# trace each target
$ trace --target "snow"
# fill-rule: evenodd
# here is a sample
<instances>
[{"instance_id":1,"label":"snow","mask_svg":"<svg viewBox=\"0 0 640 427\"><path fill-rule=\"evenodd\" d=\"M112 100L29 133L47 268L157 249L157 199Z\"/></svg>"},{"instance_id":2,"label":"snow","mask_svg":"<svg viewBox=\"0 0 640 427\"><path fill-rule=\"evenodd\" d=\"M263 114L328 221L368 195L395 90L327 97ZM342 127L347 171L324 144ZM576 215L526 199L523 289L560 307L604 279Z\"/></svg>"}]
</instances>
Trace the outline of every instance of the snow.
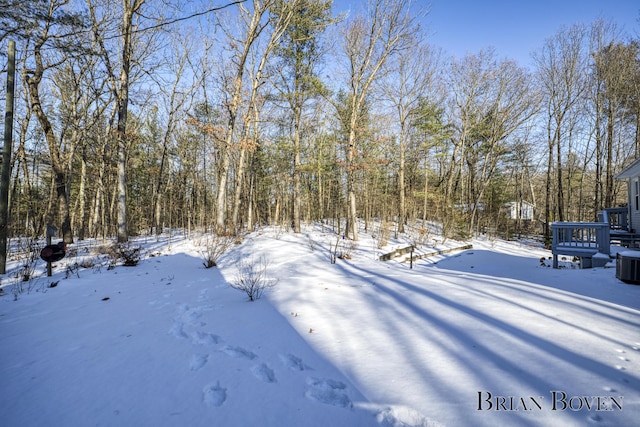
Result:
<instances>
[{"instance_id":1,"label":"snow","mask_svg":"<svg viewBox=\"0 0 640 427\"><path fill-rule=\"evenodd\" d=\"M53 277L45 277L43 261L22 294L12 293L19 262L14 260L2 281L4 292L0 299L0 423L4 426L362 426L635 426L640 410L640 286L626 284L615 278L615 268L578 269L568 258L560 257L562 269L549 268L551 253L528 241L510 242L478 238L470 242L438 241L417 249L416 254L442 252L413 262L379 261L379 256L413 243L401 238L378 250L375 238L362 230L356 248L347 240L337 242L351 257L331 263L329 253L337 237L316 223L297 235L269 227L250 234L219 259L219 268L203 267L201 236L174 235L139 239L147 255L138 266L107 269L105 258L95 255L92 243L80 242L70 246L81 249L55 266ZM256 302L231 287L242 259L268 259L268 276L278 281ZM94 267L73 269L88 257L94 260ZM473 249L451 250L471 242Z\"/></svg>"},{"instance_id":2,"label":"snow","mask_svg":"<svg viewBox=\"0 0 640 427\"><path fill-rule=\"evenodd\" d=\"M621 257L628 258L640 258L640 251L621 251L623 252L619 252L619 256Z\"/></svg>"}]
</instances>

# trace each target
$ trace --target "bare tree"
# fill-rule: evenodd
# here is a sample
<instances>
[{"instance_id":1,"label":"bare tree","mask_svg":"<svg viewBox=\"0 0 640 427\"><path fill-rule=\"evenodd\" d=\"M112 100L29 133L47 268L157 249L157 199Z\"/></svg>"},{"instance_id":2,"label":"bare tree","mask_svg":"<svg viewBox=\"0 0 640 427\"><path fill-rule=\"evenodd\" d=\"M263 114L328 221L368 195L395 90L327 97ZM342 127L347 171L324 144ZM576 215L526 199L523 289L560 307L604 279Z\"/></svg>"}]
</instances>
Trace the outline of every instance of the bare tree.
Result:
<instances>
[{"instance_id":1,"label":"bare tree","mask_svg":"<svg viewBox=\"0 0 640 427\"><path fill-rule=\"evenodd\" d=\"M10 166L11 162L11 152L13 144L13 117L15 86L15 40L10 40L8 44L8 55L6 93L6 102L3 143L2 160L0 178L0 274L6 274L8 223L9 217L9 191L11 170Z\"/></svg>"},{"instance_id":2,"label":"bare tree","mask_svg":"<svg viewBox=\"0 0 640 427\"><path fill-rule=\"evenodd\" d=\"M227 78L227 94L228 98L225 103L228 114L224 141L221 148L221 161L219 165L219 174L216 203L216 226L219 231L224 231L226 227L225 220L227 183L231 161L231 151L238 125L238 120L242 105L243 83L248 59L251 52L263 32L273 23L273 29L263 50L262 58L252 80L251 90L253 101L249 102L249 109L255 108L255 98L257 88L260 84L262 73L266 60L272 52L292 16L292 12L284 14L271 23L267 18L269 11L278 4L278 0L253 0L252 9L248 9L242 5L239 6L244 30L239 38L233 38L229 32L231 40L230 44L234 49L231 74ZM251 113L247 113L247 120L254 118ZM291 7L296 2L286 3Z\"/></svg>"},{"instance_id":3,"label":"bare tree","mask_svg":"<svg viewBox=\"0 0 640 427\"><path fill-rule=\"evenodd\" d=\"M168 71L167 75L172 78L173 82L160 81L159 91L162 96L160 100L164 100L164 128L162 132L159 168L154 190L155 199L154 204L153 223L157 235L162 232L161 222L161 211L164 192L165 176L165 168L168 162L168 158L171 141L175 134L177 125L182 119L185 113L184 108L191 94L195 89L195 84L183 85L188 71L190 48L189 43L178 36L171 52L176 56L168 59L167 64ZM170 83L170 91L165 90L165 83Z\"/></svg>"},{"instance_id":4,"label":"bare tree","mask_svg":"<svg viewBox=\"0 0 640 427\"><path fill-rule=\"evenodd\" d=\"M101 132L98 124L104 111L98 100L100 94L95 89L101 85L100 81L94 81L96 62L95 55L82 55L72 58L52 73L51 81L52 95L60 101L58 108L60 135L62 146L66 147L65 165L67 180L67 185L70 189L75 174L74 163L79 156L81 165L79 190L71 217L71 223L73 228L78 230L78 237L83 240L85 236L85 193L87 177L87 146L91 144L93 134Z\"/></svg>"},{"instance_id":5,"label":"bare tree","mask_svg":"<svg viewBox=\"0 0 640 427\"><path fill-rule=\"evenodd\" d=\"M616 43L612 40L607 45L600 48L594 55L595 71L601 84L600 92L604 111L602 119L606 125L605 130L606 136L603 153L605 162L604 169L604 207L613 207L614 191L614 153L625 124L632 115L632 104L634 93L634 80L638 70L638 61L640 49L638 44L625 44L621 42Z\"/></svg>"},{"instance_id":6,"label":"bare tree","mask_svg":"<svg viewBox=\"0 0 640 427\"><path fill-rule=\"evenodd\" d=\"M501 161L511 151L509 137L536 113L537 101L529 75L512 61L506 60L495 62L493 51L489 50L476 55L469 55L460 63L455 66L451 88L456 100L455 113L458 117L456 139L467 169L465 206L469 216L467 233L471 233L474 229L477 219L480 203Z\"/></svg>"},{"instance_id":7,"label":"bare tree","mask_svg":"<svg viewBox=\"0 0 640 427\"><path fill-rule=\"evenodd\" d=\"M372 85L380 76L387 61L414 45L414 35L420 30L417 21L421 14L411 10L412 0L373 0L367 3L367 16L357 16L347 24L343 36L343 48L348 70L347 116L350 120L347 126L346 171L348 210L348 226L347 233L351 232L353 240L358 240L356 195L356 178L358 145L356 138L359 115L368 99Z\"/></svg>"},{"instance_id":8,"label":"bare tree","mask_svg":"<svg viewBox=\"0 0 640 427\"><path fill-rule=\"evenodd\" d=\"M67 154L63 148L61 137L56 135L50 114L46 109L44 101L41 97L41 84L46 73L59 67L69 60L74 54L83 53L81 40L77 36L84 23L80 14L66 10L67 1L52 1L45 7L40 3L31 17L35 21L41 21L41 26L26 35L27 40L32 41L32 61L29 66L25 66L25 76L29 99L29 107L37 119L41 127L48 145L53 173L58 214L61 224L62 235L65 242L72 243L73 237L70 222L69 195L68 190L68 173L65 160ZM49 47L57 47L51 51Z\"/></svg>"},{"instance_id":9,"label":"bare tree","mask_svg":"<svg viewBox=\"0 0 640 427\"><path fill-rule=\"evenodd\" d=\"M393 70L381 84L383 96L393 109L397 118L398 128L398 199L399 203L398 216L398 232L403 233L407 215L406 200L406 182L405 173L407 152L409 146L411 119L420 107L423 100L430 97L430 91L433 87L438 64L438 56L436 51L428 45L417 45L413 48L406 50L399 54L392 68ZM419 44L419 38L414 41Z\"/></svg>"},{"instance_id":10,"label":"bare tree","mask_svg":"<svg viewBox=\"0 0 640 427\"><path fill-rule=\"evenodd\" d=\"M576 113L575 108L582 99L586 89L587 64L584 50L585 46L586 28L581 25L575 25L569 28L564 28L554 36L546 40L545 44L541 50L534 55L541 87L544 94L548 151L547 174L545 201L545 236L549 236L550 230L548 225L552 220L551 198L553 170L555 166L556 178L556 197L557 219L562 222L565 218L565 210L564 187L562 170L562 141L572 132L571 123L577 123L570 119L570 115ZM554 163L554 148L555 150L555 164Z\"/></svg>"},{"instance_id":11,"label":"bare tree","mask_svg":"<svg viewBox=\"0 0 640 427\"><path fill-rule=\"evenodd\" d=\"M238 225L238 216L243 190L247 154L254 151L258 142L258 127L261 108L260 104L263 97L258 93L263 85L265 69L269 59L277 47L280 40L293 18L299 12L298 3L303 0L296 0L291 2L281 3L276 3L270 6L269 13L270 13L271 31L262 51L258 54L257 63L254 69L250 70L250 86L246 112L243 118L243 124L240 139L240 153L236 175L236 181L234 202L232 214L232 226L235 230Z\"/></svg>"},{"instance_id":12,"label":"bare tree","mask_svg":"<svg viewBox=\"0 0 640 427\"><path fill-rule=\"evenodd\" d=\"M301 199L301 149L305 107L313 98L317 98L324 89L317 75L317 67L323 53L320 36L333 21L331 17L331 0L303 0L298 2L292 21L286 30L276 51L277 59L275 66L278 80L274 87L278 94L277 98L286 105L293 149L293 228L296 233L300 233Z\"/></svg>"},{"instance_id":13,"label":"bare tree","mask_svg":"<svg viewBox=\"0 0 640 427\"><path fill-rule=\"evenodd\" d=\"M121 0L121 11L116 11L115 0L103 4L94 0L86 0L92 22L94 41L104 64L116 104L117 119L116 130L117 152L117 179L116 183L117 195L117 237L119 242L128 242L127 219L127 174L126 165L128 140L127 133L127 121L129 104L130 88L132 80L132 61L136 60L134 47L137 42L139 20L145 0ZM113 39L112 34L116 34L120 41L118 48L118 58L114 60L111 54L111 48L107 46L107 42ZM114 25L114 18L119 17L120 23Z\"/></svg>"}]
</instances>

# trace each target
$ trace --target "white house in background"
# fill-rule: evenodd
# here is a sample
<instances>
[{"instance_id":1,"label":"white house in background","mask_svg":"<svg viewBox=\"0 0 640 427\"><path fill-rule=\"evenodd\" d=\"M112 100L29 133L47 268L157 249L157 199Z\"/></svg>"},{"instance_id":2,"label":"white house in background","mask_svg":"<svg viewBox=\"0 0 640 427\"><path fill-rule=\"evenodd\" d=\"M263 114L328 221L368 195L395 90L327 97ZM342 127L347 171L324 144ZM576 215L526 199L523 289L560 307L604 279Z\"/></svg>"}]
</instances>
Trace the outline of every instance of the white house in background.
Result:
<instances>
[{"instance_id":1,"label":"white house in background","mask_svg":"<svg viewBox=\"0 0 640 427\"><path fill-rule=\"evenodd\" d=\"M620 180L627 179L628 200L627 209L627 221L628 219L627 227L628 231L635 232L640 231L640 159L638 159L618 174L615 178Z\"/></svg>"},{"instance_id":2,"label":"white house in background","mask_svg":"<svg viewBox=\"0 0 640 427\"><path fill-rule=\"evenodd\" d=\"M523 220L527 220L532 221L534 218L534 205L526 201L513 201L505 204L504 206L506 210L508 218L516 220L518 219Z\"/></svg>"},{"instance_id":3,"label":"white house in background","mask_svg":"<svg viewBox=\"0 0 640 427\"><path fill-rule=\"evenodd\" d=\"M484 211L485 205L485 204L481 202L477 204L458 204L454 205L455 208L463 212L464 213L468 213L472 211L474 207L475 207L478 212L480 212Z\"/></svg>"}]
</instances>

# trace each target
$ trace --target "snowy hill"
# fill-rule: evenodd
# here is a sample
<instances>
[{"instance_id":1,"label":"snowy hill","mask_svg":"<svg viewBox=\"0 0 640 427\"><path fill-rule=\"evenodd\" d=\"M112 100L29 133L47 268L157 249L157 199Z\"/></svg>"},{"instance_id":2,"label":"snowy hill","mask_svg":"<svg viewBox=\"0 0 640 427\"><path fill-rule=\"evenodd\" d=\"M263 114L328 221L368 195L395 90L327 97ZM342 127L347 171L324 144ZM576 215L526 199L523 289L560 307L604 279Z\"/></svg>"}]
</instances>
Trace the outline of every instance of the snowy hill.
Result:
<instances>
[{"instance_id":1,"label":"snowy hill","mask_svg":"<svg viewBox=\"0 0 640 427\"><path fill-rule=\"evenodd\" d=\"M138 266L109 269L98 261L90 268L74 268L85 250L58 263L51 278L42 275L42 262L25 292L13 295L11 272L3 278L4 292L0 299L0 423L4 426L441 426L632 426L640 413L640 287L619 282L612 268L580 270L575 268L551 269L539 261L551 253L531 244L475 239L473 248L420 259L410 269L408 263L378 261L380 255L407 244L397 241L379 250L373 237L363 233L357 246L344 246L351 256L331 264L330 249L343 244L317 226L308 226L300 236L267 228L251 234L219 259L219 268L204 268L202 238L177 236L139 240L148 255ZM268 260L267 277L276 284L254 303L228 285L237 279L241 260ZM448 241L438 248L452 248L461 242Z\"/></svg>"}]
</instances>

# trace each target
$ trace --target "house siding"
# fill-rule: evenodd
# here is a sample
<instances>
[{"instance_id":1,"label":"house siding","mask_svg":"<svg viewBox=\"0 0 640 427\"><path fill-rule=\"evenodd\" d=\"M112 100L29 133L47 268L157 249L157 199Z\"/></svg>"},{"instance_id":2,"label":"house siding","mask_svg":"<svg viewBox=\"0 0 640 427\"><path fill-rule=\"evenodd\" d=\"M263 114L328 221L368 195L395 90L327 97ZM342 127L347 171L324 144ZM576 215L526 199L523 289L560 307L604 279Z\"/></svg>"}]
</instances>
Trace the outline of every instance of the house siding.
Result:
<instances>
[{"instance_id":1,"label":"house siding","mask_svg":"<svg viewBox=\"0 0 640 427\"><path fill-rule=\"evenodd\" d=\"M628 180L628 198L629 220L629 227L630 231L636 232L640 231L640 177L636 176Z\"/></svg>"},{"instance_id":2,"label":"house siding","mask_svg":"<svg viewBox=\"0 0 640 427\"><path fill-rule=\"evenodd\" d=\"M615 178L620 180L624 179L627 180L627 193L628 225L628 230L632 232L640 233L640 158L634 161L621 172L617 174Z\"/></svg>"}]
</instances>

